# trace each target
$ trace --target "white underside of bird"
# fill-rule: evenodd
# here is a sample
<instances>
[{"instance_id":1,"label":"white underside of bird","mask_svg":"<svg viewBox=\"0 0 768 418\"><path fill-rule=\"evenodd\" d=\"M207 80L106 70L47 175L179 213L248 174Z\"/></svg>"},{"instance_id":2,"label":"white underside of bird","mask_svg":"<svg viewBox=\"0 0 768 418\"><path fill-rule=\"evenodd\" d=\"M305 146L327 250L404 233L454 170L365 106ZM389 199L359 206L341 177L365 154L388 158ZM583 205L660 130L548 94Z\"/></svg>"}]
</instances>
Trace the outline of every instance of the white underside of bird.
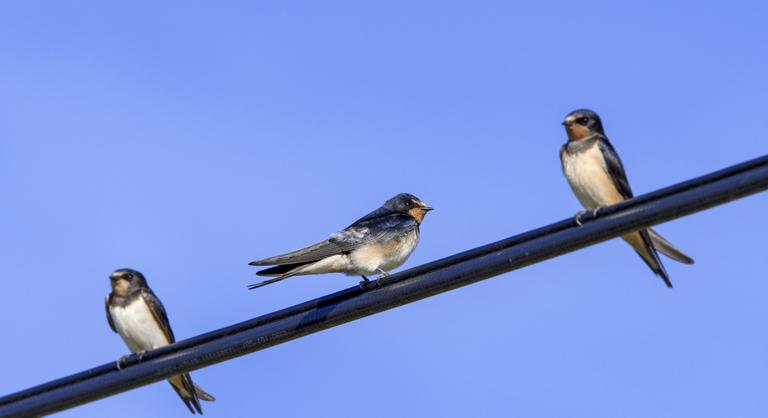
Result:
<instances>
[{"instance_id":1,"label":"white underside of bird","mask_svg":"<svg viewBox=\"0 0 768 418\"><path fill-rule=\"evenodd\" d=\"M142 297L138 297L124 307L120 306L110 306L109 311L116 330L130 350L134 353L155 349L170 344L163 331L158 324L150 309Z\"/></svg>"}]
</instances>

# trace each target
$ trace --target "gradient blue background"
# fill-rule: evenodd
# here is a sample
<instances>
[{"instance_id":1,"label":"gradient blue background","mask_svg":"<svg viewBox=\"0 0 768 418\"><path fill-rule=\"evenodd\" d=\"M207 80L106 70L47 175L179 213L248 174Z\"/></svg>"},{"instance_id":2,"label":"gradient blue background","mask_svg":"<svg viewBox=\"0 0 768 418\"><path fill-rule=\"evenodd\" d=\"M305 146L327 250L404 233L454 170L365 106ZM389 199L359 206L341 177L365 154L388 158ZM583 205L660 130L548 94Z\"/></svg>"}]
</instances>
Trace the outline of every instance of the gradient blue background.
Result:
<instances>
[{"instance_id":1,"label":"gradient blue background","mask_svg":"<svg viewBox=\"0 0 768 418\"><path fill-rule=\"evenodd\" d=\"M356 284L358 280L340 275L295 279L250 293L244 286L256 280L247 262L317 241L376 207L396 192L409 191L437 208L422 226L422 241L406 268L572 216L579 208L559 170L558 150L566 137L559 123L569 110L589 106L602 114L607 132L622 155L635 191L640 194L765 154L768 99L768 7L765 2L545 2L463 1L131 2L122 6L93 1L4 3L0 10L0 254L2 336L0 393L5 394L117 359L127 351L105 322L103 302L112 269L127 266L142 270L168 309L177 337L185 338ZM766 195L759 195L661 226L657 229L698 261L692 268L666 261L675 289L669 291L621 241L611 242L194 373L195 380L219 399L203 408L210 417L395 417L765 417L768 412L768 318L765 233ZM186 409L164 382L61 413L61 417L186 417Z\"/></svg>"}]
</instances>

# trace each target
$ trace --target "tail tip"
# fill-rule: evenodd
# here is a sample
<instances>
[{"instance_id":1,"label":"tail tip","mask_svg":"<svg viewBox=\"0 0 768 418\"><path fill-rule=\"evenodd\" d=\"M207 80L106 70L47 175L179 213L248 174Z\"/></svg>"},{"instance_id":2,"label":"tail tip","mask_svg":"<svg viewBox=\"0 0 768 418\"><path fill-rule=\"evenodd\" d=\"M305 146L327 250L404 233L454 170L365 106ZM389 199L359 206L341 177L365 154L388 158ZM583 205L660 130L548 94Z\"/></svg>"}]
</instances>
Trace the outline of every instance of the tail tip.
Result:
<instances>
[{"instance_id":1,"label":"tail tip","mask_svg":"<svg viewBox=\"0 0 768 418\"><path fill-rule=\"evenodd\" d=\"M278 280L271 279L265 281L248 285L247 288L250 290L252 290L263 287L267 285L275 282L280 280Z\"/></svg>"},{"instance_id":2,"label":"tail tip","mask_svg":"<svg viewBox=\"0 0 768 418\"><path fill-rule=\"evenodd\" d=\"M674 288L673 284L670 279L666 273L662 271L663 272L659 272L659 275L665 283L668 288L670 289Z\"/></svg>"},{"instance_id":3,"label":"tail tip","mask_svg":"<svg viewBox=\"0 0 768 418\"><path fill-rule=\"evenodd\" d=\"M197 395L199 399L208 402L212 402L216 401L216 398L213 396L207 393L198 393Z\"/></svg>"}]
</instances>

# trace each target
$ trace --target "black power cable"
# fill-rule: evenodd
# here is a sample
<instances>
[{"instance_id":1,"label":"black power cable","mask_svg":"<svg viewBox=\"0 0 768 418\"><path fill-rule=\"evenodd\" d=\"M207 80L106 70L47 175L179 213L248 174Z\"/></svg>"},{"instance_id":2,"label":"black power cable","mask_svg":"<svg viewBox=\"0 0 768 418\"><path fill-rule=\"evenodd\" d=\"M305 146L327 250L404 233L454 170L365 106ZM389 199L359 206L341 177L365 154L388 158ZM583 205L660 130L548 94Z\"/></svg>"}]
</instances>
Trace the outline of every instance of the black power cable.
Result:
<instances>
[{"instance_id":1,"label":"black power cable","mask_svg":"<svg viewBox=\"0 0 768 418\"><path fill-rule=\"evenodd\" d=\"M581 227L572 218L395 274L383 280L380 288L373 284L366 289L354 287L225 328L194 337L147 353L139 363L134 355L129 357L128 364L119 370L114 362L0 398L0 417L33 417L50 414L165 379L176 374L195 370L257 351L339 325L530 265L613 238L634 230L678 218L768 189L768 156L753 160L632 199L602 210L596 218L590 214L584 215Z\"/></svg>"}]
</instances>

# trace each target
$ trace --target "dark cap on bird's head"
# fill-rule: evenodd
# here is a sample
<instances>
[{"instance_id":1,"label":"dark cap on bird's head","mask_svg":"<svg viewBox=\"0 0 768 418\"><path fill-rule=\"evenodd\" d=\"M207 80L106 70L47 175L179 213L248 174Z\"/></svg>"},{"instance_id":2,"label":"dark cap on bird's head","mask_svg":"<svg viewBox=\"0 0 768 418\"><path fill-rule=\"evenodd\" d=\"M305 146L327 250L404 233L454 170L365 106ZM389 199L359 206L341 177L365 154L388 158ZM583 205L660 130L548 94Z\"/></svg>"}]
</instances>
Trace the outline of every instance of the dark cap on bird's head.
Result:
<instances>
[{"instance_id":1,"label":"dark cap on bird's head","mask_svg":"<svg viewBox=\"0 0 768 418\"><path fill-rule=\"evenodd\" d=\"M433 208L429 207L421 200L413 195L406 193L401 193L386 201L382 207L393 212L397 212L409 215L416 219L419 223L422 221L427 212L433 210Z\"/></svg>"},{"instance_id":2,"label":"dark cap on bird's head","mask_svg":"<svg viewBox=\"0 0 768 418\"><path fill-rule=\"evenodd\" d=\"M116 270L109 276L113 292L121 296L125 295L134 289L147 287L147 282L143 274L135 270L126 268Z\"/></svg>"},{"instance_id":3,"label":"dark cap on bird's head","mask_svg":"<svg viewBox=\"0 0 768 418\"><path fill-rule=\"evenodd\" d=\"M588 109L578 109L568 114L562 123L565 127L568 135L569 142L583 140L591 137L596 134L605 135L600 117L596 112Z\"/></svg>"}]
</instances>

